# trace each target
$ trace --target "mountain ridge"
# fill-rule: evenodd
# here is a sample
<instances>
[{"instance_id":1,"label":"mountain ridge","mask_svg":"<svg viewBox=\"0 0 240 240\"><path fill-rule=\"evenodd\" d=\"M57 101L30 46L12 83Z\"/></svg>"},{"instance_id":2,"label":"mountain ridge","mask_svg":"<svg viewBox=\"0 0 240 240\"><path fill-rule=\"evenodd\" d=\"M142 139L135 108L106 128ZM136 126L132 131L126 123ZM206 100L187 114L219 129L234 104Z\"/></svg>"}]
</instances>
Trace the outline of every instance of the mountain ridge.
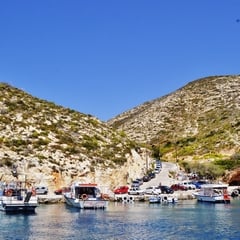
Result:
<instances>
[{"instance_id":1,"label":"mountain ridge","mask_svg":"<svg viewBox=\"0 0 240 240\"><path fill-rule=\"evenodd\" d=\"M112 189L118 185L129 184L134 178L143 176L148 168L147 164L150 160L151 152L157 149L157 156L167 161L206 161L220 159L239 154L240 138L240 75L227 75L225 76L212 76L195 80L175 91L164 96L146 102L130 110L120 114L106 122L102 122L94 116L78 112L35 97L5 83L0 83L0 130L0 180L6 180L15 179L12 175L12 167L17 166L19 175L27 173L29 182L36 184L46 184L53 188L64 186L75 180L86 182L97 182L108 189Z\"/></svg>"},{"instance_id":2,"label":"mountain ridge","mask_svg":"<svg viewBox=\"0 0 240 240\"><path fill-rule=\"evenodd\" d=\"M124 130L128 136L135 141L145 142L151 145L159 145L163 155L167 159L175 158L173 155L176 147L179 148L178 157L185 159L190 155L195 154L204 156L206 153L224 151L228 151L230 155L233 152L238 152L240 143L239 135L240 113L240 96L239 92L240 86L240 75L228 75L224 76L212 76L195 80L189 83L177 90L167 95L144 103L109 120L108 124L114 128ZM219 137L223 140L219 142L215 138ZM212 137L212 141L206 141ZM187 151L184 155L183 151Z\"/></svg>"},{"instance_id":3,"label":"mountain ridge","mask_svg":"<svg viewBox=\"0 0 240 240\"><path fill-rule=\"evenodd\" d=\"M70 184L73 180L80 180L84 182L97 182L110 188L119 184L128 182L142 171L142 167L138 166L141 161L145 162L138 153L132 153L135 147L135 143L129 140L127 136L114 130L93 116L84 114L67 108L62 107L50 102L36 98L20 90L5 83L1 83L0 86L0 131L0 179L8 181L15 178L12 174L12 168L17 169L18 173L18 179L23 179L23 174L28 174L28 182L36 184L52 185L53 188ZM131 163L134 167L136 163L136 168L126 170Z\"/></svg>"}]
</instances>

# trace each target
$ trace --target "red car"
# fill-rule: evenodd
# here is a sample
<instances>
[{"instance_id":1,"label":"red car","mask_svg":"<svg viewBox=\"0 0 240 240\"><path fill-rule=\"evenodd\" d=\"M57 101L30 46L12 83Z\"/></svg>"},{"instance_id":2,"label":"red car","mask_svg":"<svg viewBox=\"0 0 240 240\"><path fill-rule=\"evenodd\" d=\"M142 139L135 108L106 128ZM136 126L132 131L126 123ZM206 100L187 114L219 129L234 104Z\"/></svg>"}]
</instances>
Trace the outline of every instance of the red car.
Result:
<instances>
[{"instance_id":1,"label":"red car","mask_svg":"<svg viewBox=\"0 0 240 240\"><path fill-rule=\"evenodd\" d=\"M54 193L57 195L61 195L66 192L70 192L70 188L68 187L63 187L63 188L55 190Z\"/></svg>"},{"instance_id":2,"label":"red car","mask_svg":"<svg viewBox=\"0 0 240 240\"><path fill-rule=\"evenodd\" d=\"M184 191L188 190L187 187L179 184L173 184L170 188L175 191L181 190Z\"/></svg>"},{"instance_id":3,"label":"red car","mask_svg":"<svg viewBox=\"0 0 240 240\"><path fill-rule=\"evenodd\" d=\"M129 187L127 186L121 186L119 187L114 190L114 194L124 194L128 193Z\"/></svg>"}]
</instances>

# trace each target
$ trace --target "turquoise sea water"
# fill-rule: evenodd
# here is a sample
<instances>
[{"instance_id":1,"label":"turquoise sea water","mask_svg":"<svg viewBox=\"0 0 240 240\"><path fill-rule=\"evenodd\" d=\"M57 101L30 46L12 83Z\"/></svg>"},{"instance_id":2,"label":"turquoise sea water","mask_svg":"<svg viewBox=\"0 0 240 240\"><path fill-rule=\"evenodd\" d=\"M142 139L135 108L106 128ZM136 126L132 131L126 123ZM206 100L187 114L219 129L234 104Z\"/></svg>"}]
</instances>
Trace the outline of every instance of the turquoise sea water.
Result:
<instances>
[{"instance_id":1,"label":"turquoise sea water","mask_svg":"<svg viewBox=\"0 0 240 240\"><path fill-rule=\"evenodd\" d=\"M59 239L74 240L109 239L113 240L122 239L126 240L139 239L172 239L176 240L181 239L240 239L240 199L234 199L231 204L216 204L198 203L195 201L184 201L180 202L176 205L150 205L147 203L124 204L120 203L110 203L108 209L104 210L79 210L67 207L65 204L41 205L37 208L35 214L27 215L20 214L10 215L0 212L0 230L1 234L0 239L17 240L38 240Z\"/></svg>"}]
</instances>

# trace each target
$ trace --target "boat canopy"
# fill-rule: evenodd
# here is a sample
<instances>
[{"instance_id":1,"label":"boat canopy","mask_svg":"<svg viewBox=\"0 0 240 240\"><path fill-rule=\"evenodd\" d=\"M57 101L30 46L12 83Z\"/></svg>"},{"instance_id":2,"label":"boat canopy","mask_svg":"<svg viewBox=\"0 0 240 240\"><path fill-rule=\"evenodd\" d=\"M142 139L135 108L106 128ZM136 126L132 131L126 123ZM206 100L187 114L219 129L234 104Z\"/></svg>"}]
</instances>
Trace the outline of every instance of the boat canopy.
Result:
<instances>
[{"instance_id":1,"label":"boat canopy","mask_svg":"<svg viewBox=\"0 0 240 240\"><path fill-rule=\"evenodd\" d=\"M203 189L211 188L212 189L225 189L229 186L226 184L204 184L200 187Z\"/></svg>"}]
</instances>

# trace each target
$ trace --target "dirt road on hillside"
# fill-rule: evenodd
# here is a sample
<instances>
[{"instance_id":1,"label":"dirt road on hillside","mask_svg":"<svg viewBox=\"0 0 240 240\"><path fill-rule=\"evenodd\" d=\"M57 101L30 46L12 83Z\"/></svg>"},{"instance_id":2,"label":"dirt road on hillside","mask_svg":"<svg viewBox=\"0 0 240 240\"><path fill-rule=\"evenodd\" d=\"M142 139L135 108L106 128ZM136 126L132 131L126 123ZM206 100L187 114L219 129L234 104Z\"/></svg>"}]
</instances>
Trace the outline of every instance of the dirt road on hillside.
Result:
<instances>
[{"instance_id":1,"label":"dirt road on hillside","mask_svg":"<svg viewBox=\"0 0 240 240\"><path fill-rule=\"evenodd\" d=\"M151 186L158 186L159 184L169 186L169 187L173 184L178 182L178 180L174 179L169 177L169 172L174 171L174 172L178 172L179 171L179 167L176 164L167 162L162 162L162 171L161 169L160 173L156 174L156 177L152 179L148 182L144 182L141 186L141 189L144 189Z\"/></svg>"}]
</instances>

